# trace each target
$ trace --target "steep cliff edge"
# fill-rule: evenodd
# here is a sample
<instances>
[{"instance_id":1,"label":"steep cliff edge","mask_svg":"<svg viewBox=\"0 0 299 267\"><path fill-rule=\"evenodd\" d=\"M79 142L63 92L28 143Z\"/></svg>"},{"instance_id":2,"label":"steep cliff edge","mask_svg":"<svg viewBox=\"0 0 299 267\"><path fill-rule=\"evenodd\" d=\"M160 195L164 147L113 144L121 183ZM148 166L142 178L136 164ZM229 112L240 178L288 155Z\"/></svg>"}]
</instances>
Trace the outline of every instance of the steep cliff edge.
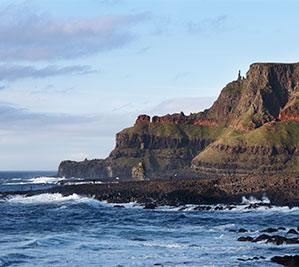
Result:
<instances>
[{"instance_id":1,"label":"steep cliff edge","mask_svg":"<svg viewBox=\"0 0 299 267\"><path fill-rule=\"evenodd\" d=\"M137 180L176 177L212 177L221 175L289 173L299 173L299 64L263 63L255 63L250 66L245 78L241 77L225 86L220 95L211 108L201 112L188 115L181 113L150 118L146 115L139 115L133 127L125 129L116 135L116 146L107 159L78 162L70 161L63 161L59 167L59 175L69 177L82 177L108 179L115 178Z\"/></svg>"}]
</instances>

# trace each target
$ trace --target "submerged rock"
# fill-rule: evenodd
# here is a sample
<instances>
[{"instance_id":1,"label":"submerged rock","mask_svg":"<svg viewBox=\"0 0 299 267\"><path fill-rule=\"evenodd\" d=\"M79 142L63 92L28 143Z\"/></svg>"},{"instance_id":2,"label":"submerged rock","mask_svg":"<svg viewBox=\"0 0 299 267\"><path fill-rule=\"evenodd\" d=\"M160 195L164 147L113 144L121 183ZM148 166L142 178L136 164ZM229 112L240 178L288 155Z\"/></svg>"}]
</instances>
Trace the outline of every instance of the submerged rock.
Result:
<instances>
[{"instance_id":1,"label":"submerged rock","mask_svg":"<svg viewBox=\"0 0 299 267\"><path fill-rule=\"evenodd\" d=\"M298 232L294 229L290 229L287 233L287 234L291 234L298 235Z\"/></svg>"},{"instance_id":2,"label":"submerged rock","mask_svg":"<svg viewBox=\"0 0 299 267\"><path fill-rule=\"evenodd\" d=\"M144 205L144 209L153 209L157 208L158 205L155 203L147 203Z\"/></svg>"},{"instance_id":3,"label":"submerged rock","mask_svg":"<svg viewBox=\"0 0 299 267\"><path fill-rule=\"evenodd\" d=\"M271 258L271 261L285 266L294 267L298 267L299 265L299 255L292 255L290 256L276 256Z\"/></svg>"},{"instance_id":4,"label":"submerged rock","mask_svg":"<svg viewBox=\"0 0 299 267\"><path fill-rule=\"evenodd\" d=\"M261 232L271 233L276 232L279 230L276 228L270 228L272 227L261 230Z\"/></svg>"},{"instance_id":5,"label":"submerged rock","mask_svg":"<svg viewBox=\"0 0 299 267\"><path fill-rule=\"evenodd\" d=\"M236 240L238 241L245 242L255 242L253 241L254 239L254 238L250 236L245 236L247 237L240 237Z\"/></svg>"},{"instance_id":6,"label":"submerged rock","mask_svg":"<svg viewBox=\"0 0 299 267\"><path fill-rule=\"evenodd\" d=\"M238 258L239 261L253 261L257 260L266 259L264 256L253 256L255 257L247 258Z\"/></svg>"}]
</instances>

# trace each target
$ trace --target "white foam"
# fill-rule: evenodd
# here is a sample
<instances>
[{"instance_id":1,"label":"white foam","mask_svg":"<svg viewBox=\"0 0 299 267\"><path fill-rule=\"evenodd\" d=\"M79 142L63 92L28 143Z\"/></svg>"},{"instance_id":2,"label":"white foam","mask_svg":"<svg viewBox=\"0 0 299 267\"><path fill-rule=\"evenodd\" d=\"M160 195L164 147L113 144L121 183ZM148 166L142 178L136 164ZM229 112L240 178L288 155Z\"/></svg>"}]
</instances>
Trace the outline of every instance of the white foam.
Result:
<instances>
[{"instance_id":1,"label":"white foam","mask_svg":"<svg viewBox=\"0 0 299 267\"><path fill-rule=\"evenodd\" d=\"M261 204L259 203L266 204L270 204L270 202L269 198L265 195L264 195L261 200L258 199L252 196L251 196L248 198L247 199L244 195L242 198L242 204L248 204L246 205L253 204Z\"/></svg>"},{"instance_id":2,"label":"white foam","mask_svg":"<svg viewBox=\"0 0 299 267\"><path fill-rule=\"evenodd\" d=\"M38 177L30 179L30 182L36 184L55 184L61 181L65 180L65 177L54 177L40 176L42 177Z\"/></svg>"},{"instance_id":3,"label":"white foam","mask_svg":"<svg viewBox=\"0 0 299 267\"><path fill-rule=\"evenodd\" d=\"M20 195L12 196L6 199L7 202L12 203L29 204L33 204L52 203L56 203L70 201L77 201L82 200L82 197L76 194L74 194L67 196L63 196L62 194L58 193L48 194L50 193L44 193L46 194L42 194L30 196L26 196Z\"/></svg>"},{"instance_id":4,"label":"white foam","mask_svg":"<svg viewBox=\"0 0 299 267\"><path fill-rule=\"evenodd\" d=\"M164 248L168 248L173 249L171 248L178 249L185 248L189 246L185 244L175 243L164 243L148 242L143 242L142 245L148 247L155 247Z\"/></svg>"},{"instance_id":5,"label":"white foam","mask_svg":"<svg viewBox=\"0 0 299 267\"><path fill-rule=\"evenodd\" d=\"M114 207L115 205L120 206L122 206L126 208L137 208L139 209L144 207L140 205L140 204L136 202L120 203L112 203L108 202L105 200L100 202L102 203L102 205L109 207Z\"/></svg>"},{"instance_id":6,"label":"white foam","mask_svg":"<svg viewBox=\"0 0 299 267\"><path fill-rule=\"evenodd\" d=\"M80 182L65 182L64 185L80 185L84 184L82 185L89 184L101 184L104 182L100 181L93 181L91 182L84 181Z\"/></svg>"},{"instance_id":7,"label":"white foam","mask_svg":"<svg viewBox=\"0 0 299 267\"><path fill-rule=\"evenodd\" d=\"M56 184L61 181L65 180L65 177L56 177L40 176L42 177L37 177L31 178L25 181L19 182L15 182L16 180L20 180L20 178L16 179L12 179L9 181L15 181L13 182L8 182L3 185L17 185L34 184Z\"/></svg>"}]
</instances>

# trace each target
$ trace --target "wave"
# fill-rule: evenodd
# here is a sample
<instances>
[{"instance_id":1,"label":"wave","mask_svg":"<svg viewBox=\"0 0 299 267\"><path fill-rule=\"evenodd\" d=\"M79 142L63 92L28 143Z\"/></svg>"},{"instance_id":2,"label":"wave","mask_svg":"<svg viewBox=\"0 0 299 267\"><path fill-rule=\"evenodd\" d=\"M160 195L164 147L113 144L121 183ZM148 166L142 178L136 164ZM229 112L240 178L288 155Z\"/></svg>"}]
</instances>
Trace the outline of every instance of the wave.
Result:
<instances>
[{"instance_id":1,"label":"wave","mask_svg":"<svg viewBox=\"0 0 299 267\"><path fill-rule=\"evenodd\" d=\"M246 205L253 204L269 204L271 203L269 198L265 195L264 195L261 200L258 199L252 196L251 196L248 198L247 199L244 195L242 198L242 204L248 204Z\"/></svg>"},{"instance_id":2,"label":"wave","mask_svg":"<svg viewBox=\"0 0 299 267\"><path fill-rule=\"evenodd\" d=\"M20 181L20 178L17 178L11 179L3 185L18 185L35 184L56 184L66 179L64 178L66 177L59 177L43 176L39 176L41 177L36 177Z\"/></svg>"},{"instance_id":3,"label":"wave","mask_svg":"<svg viewBox=\"0 0 299 267\"><path fill-rule=\"evenodd\" d=\"M297 212L299 211L299 207L278 206L266 205L259 205L255 207L252 207L251 204L233 205L225 205L221 204L209 205L194 205L188 204L190 205L184 205L176 207L170 206L161 206L156 208L156 210L163 211L189 212L217 212L215 211L222 212Z\"/></svg>"},{"instance_id":4,"label":"wave","mask_svg":"<svg viewBox=\"0 0 299 267\"><path fill-rule=\"evenodd\" d=\"M97 200L90 198L80 196L76 194L74 194L67 196L63 196L63 195L59 193L55 193L51 194L49 193L46 193L42 194L30 196L26 196L22 195L11 196L5 199L5 202L16 204L46 204L51 203L72 202L80 202L97 201Z\"/></svg>"},{"instance_id":5,"label":"wave","mask_svg":"<svg viewBox=\"0 0 299 267\"><path fill-rule=\"evenodd\" d=\"M36 195L29 196L21 195L9 196L1 200L1 202L6 202L14 204L40 204L59 203L68 202L79 203L83 203L93 207L120 207L132 209L142 209L143 205L136 202L122 203L109 203L106 201L101 201L97 200L93 197L87 197L76 194L65 196L60 193L45 193ZM230 205L219 204L213 205L194 205L189 204L176 207L170 206L159 206L154 210L161 211L190 212L289 212L299 212L299 207L277 206L273 206L260 201L259 204L252 207L252 204ZM252 198L250 198L250 201L257 201Z\"/></svg>"}]
</instances>

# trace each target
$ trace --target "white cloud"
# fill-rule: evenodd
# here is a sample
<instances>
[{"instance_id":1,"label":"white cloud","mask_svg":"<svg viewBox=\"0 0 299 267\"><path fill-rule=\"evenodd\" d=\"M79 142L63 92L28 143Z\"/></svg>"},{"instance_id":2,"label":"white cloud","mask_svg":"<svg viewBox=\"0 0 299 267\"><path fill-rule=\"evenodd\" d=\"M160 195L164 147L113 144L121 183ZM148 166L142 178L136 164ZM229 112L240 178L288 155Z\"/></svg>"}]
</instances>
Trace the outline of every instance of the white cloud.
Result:
<instances>
[{"instance_id":1,"label":"white cloud","mask_svg":"<svg viewBox=\"0 0 299 267\"><path fill-rule=\"evenodd\" d=\"M87 74L95 72L90 66L82 65L76 65L60 67L55 65L49 65L41 68L37 68L33 66L26 65L6 64L0 64L0 80L11 81L27 78L43 78L60 75L71 74L75 74L79 75L83 74ZM0 90L5 88L0 87Z\"/></svg>"},{"instance_id":2,"label":"white cloud","mask_svg":"<svg viewBox=\"0 0 299 267\"><path fill-rule=\"evenodd\" d=\"M44 13L34 13L26 6L8 6L0 11L0 56L1 60L42 60L65 59L71 59L87 55L91 55L103 51L119 48L130 42L136 37L132 31L132 27L149 17L147 13L123 15L109 15L91 18L81 18L63 19L53 18Z\"/></svg>"}]
</instances>

